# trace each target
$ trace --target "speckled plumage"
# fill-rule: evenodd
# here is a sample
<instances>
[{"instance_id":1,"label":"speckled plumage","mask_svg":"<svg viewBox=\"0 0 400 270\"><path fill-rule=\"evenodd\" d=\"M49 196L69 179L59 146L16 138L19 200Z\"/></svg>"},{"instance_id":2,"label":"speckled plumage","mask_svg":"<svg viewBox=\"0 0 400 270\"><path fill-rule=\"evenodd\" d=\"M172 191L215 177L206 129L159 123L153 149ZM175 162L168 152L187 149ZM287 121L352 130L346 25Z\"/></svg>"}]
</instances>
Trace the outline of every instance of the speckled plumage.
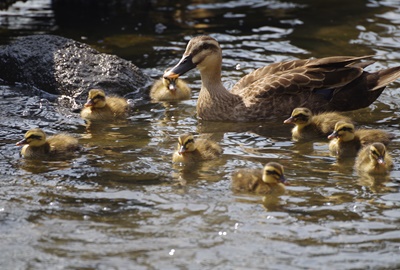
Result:
<instances>
[{"instance_id":1,"label":"speckled plumage","mask_svg":"<svg viewBox=\"0 0 400 270\"><path fill-rule=\"evenodd\" d=\"M201 74L202 84L197 105L197 115L199 119L217 121L247 121L267 119L288 114L296 107L309 107L313 112L330 111L346 111L366 107L379 97L386 85L400 77L400 66L372 73L365 72L364 68L373 62L359 62L371 56L353 57L339 56L316 59L287 61L270 65L256 70L245 76L234 86L230 92L226 90L221 81L222 52L217 41L209 36L198 36L190 40L180 62L164 75L165 78L176 78L193 68L197 67Z\"/></svg>"}]
</instances>

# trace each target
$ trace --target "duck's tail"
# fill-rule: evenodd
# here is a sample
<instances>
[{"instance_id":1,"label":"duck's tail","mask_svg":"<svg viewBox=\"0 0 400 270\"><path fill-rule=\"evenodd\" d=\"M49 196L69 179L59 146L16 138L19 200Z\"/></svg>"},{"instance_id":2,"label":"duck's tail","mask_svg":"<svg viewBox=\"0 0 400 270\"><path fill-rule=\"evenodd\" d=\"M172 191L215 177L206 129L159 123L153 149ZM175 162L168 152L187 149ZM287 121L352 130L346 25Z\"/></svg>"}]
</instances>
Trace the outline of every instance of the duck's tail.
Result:
<instances>
[{"instance_id":1,"label":"duck's tail","mask_svg":"<svg viewBox=\"0 0 400 270\"><path fill-rule=\"evenodd\" d=\"M383 87L383 88L400 77L400 65L396 67L390 68L373 73L370 75L375 75L374 78L376 75L376 79L374 80L376 84L373 88L369 89L369 91L374 91L378 90Z\"/></svg>"},{"instance_id":2,"label":"duck's tail","mask_svg":"<svg viewBox=\"0 0 400 270\"><path fill-rule=\"evenodd\" d=\"M359 109L367 107L375 101L381 94L387 85L399 78L400 78L400 66L386 69L371 73L364 71L359 78L341 88L335 90L329 103L329 110L338 111L347 111Z\"/></svg>"}]
</instances>

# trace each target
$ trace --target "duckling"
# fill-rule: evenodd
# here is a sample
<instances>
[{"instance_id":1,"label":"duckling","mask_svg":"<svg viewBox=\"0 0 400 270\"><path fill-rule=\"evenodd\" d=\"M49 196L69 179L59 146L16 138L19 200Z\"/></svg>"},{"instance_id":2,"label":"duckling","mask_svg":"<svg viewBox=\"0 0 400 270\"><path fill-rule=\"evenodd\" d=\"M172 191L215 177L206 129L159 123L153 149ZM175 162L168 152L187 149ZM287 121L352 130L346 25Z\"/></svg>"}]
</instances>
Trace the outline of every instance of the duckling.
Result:
<instances>
[{"instance_id":1,"label":"duckling","mask_svg":"<svg viewBox=\"0 0 400 270\"><path fill-rule=\"evenodd\" d=\"M183 134L178 139L178 143L176 151L173 153L172 162L190 162L207 160L211 160L216 158L222 154L222 148L215 142L205 139L198 139L194 140L194 136L191 134Z\"/></svg>"},{"instance_id":2,"label":"duckling","mask_svg":"<svg viewBox=\"0 0 400 270\"><path fill-rule=\"evenodd\" d=\"M284 194L285 190L285 185L286 179L284 175L284 170L283 166L278 163L274 162L270 162L265 165L263 169L241 170L234 172L232 179L232 187L234 191L253 192L257 194L269 194L280 195Z\"/></svg>"},{"instance_id":3,"label":"duckling","mask_svg":"<svg viewBox=\"0 0 400 270\"><path fill-rule=\"evenodd\" d=\"M393 167L392 159L389 153L387 153L385 145L382 143L376 142L378 143L373 143L364 147L360 150L356 159L355 165L356 169L360 172L365 172L371 174L388 174L389 170Z\"/></svg>"},{"instance_id":4,"label":"duckling","mask_svg":"<svg viewBox=\"0 0 400 270\"><path fill-rule=\"evenodd\" d=\"M393 137L393 135L389 133L382 130L374 129L360 129L356 130L353 124L348 122L338 121L335 126L334 132L327 137L330 139L329 148L332 154L338 156L339 158L346 157L355 157L362 146L365 146L374 142L381 142L387 146Z\"/></svg>"},{"instance_id":5,"label":"duckling","mask_svg":"<svg viewBox=\"0 0 400 270\"><path fill-rule=\"evenodd\" d=\"M16 143L17 147L18 146L24 145L21 151L21 155L26 158L35 159L39 159L58 156L59 157L63 157L81 149L77 139L69 135L63 133L51 136L46 139L46 135L44 131L38 128L32 129L26 132L24 139Z\"/></svg>"},{"instance_id":6,"label":"duckling","mask_svg":"<svg viewBox=\"0 0 400 270\"><path fill-rule=\"evenodd\" d=\"M334 112L330 112L313 115L310 109L301 107L295 108L292 112L291 117L284 121L285 124L295 124L295 126L292 130L292 137L295 141L315 139L315 138L326 137L334 131L335 124L339 121L351 122L350 117L344 116L338 113Z\"/></svg>"},{"instance_id":7,"label":"duckling","mask_svg":"<svg viewBox=\"0 0 400 270\"><path fill-rule=\"evenodd\" d=\"M162 78L156 81L153 85L150 91L150 95L151 99L158 101L168 101L183 100L190 99L191 95L191 90L187 83L183 80L178 78L166 78L162 77ZM166 72L169 70L167 68Z\"/></svg>"},{"instance_id":8,"label":"duckling","mask_svg":"<svg viewBox=\"0 0 400 270\"><path fill-rule=\"evenodd\" d=\"M197 67L201 75L202 84L197 103L197 115L200 120L221 121L240 121L244 122L270 119L274 117L289 114L294 108L302 106L309 108L312 112L337 111L347 111L366 107L376 100L387 85L400 77L400 66L370 73L363 70L374 61L360 62L373 56L354 57L338 56L317 59L284 61L260 68L245 76L237 82L229 92L223 85L221 80L222 52L218 41L209 36L197 36L190 40L180 61L170 70L164 74L164 78L176 78Z\"/></svg>"},{"instance_id":9,"label":"duckling","mask_svg":"<svg viewBox=\"0 0 400 270\"><path fill-rule=\"evenodd\" d=\"M118 97L106 97L104 91L100 89L91 89L88 94L88 99L83 108L81 112L81 117L86 120L104 120L119 119L127 117L128 111L128 104L126 99Z\"/></svg>"}]
</instances>

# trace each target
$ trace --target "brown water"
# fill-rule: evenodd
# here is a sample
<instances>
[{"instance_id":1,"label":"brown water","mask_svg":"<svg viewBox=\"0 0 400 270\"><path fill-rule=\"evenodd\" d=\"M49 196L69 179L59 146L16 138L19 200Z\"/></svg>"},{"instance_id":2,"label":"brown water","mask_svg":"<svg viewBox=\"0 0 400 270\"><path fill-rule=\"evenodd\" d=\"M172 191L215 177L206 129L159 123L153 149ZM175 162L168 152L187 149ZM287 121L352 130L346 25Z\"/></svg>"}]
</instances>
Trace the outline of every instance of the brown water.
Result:
<instances>
[{"instance_id":1,"label":"brown water","mask_svg":"<svg viewBox=\"0 0 400 270\"><path fill-rule=\"evenodd\" d=\"M353 170L351 162L338 165L335 158L329 156L326 141L298 144L291 141L290 128L278 122L241 124L199 123L195 117L195 107L200 81L199 71L191 71L186 78L195 91L192 100L171 104L150 104L142 107L124 122L89 128L77 115L66 113L40 97L24 95L28 86L0 86L0 233L0 269L400 269L400 194L399 190L400 172L400 92L398 82L391 84L374 104L365 109L349 113L361 127L382 128L396 135L389 149L396 165L388 178L360 178ZM223 49L224 84L229 88L242 76L258 67L287 59L342 55L375 54L378 61L370 70L399 65L400 1L219 1L181 1L171 5L169 1L158 1L151 9L128 11L96 21L95 15L88 21L78 16L69 21L51 9L50 1L19 2L0 14L0 40L4 44L19 36L38 33L53 33L81 40L99 49L131 60L155 79L167 68L178 61L190 36L205 32L217 38ZM38 126L50 133L67 131L78 137L86 150L76 158L65 161L30 161L19 158L19 148L14 145L27 129ZM230 176L235 169L247 167L256 168L271 160L282 162L290 184L285 195L276 200L245 194L234 194L230 188ZM171 155L179 135L186 132L207 133L220 143L224 150L223 156L218 160L185 167L171 164Z\"/></svg>"}]
</instances>

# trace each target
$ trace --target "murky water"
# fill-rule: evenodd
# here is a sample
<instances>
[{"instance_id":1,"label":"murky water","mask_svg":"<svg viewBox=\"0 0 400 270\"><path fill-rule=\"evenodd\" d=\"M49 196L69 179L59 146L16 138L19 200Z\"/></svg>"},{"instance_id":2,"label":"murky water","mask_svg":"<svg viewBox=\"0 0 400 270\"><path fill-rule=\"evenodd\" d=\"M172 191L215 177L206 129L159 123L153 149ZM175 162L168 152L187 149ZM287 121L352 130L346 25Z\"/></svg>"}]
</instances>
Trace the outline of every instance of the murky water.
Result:
<instances>
[{"instance_id":1,"label":"murky water","mask_svg":"<svg viewBox=\"0 0 400 270\"><path fill-rule=\"evenodd\" d=\"M359 178L352 168L352 163L337 164L335 158L329 156L326 141L298 144L291 141L290 127L277 122L239 124L199 123L195 117L195 107L200 81L199 71L191 71L186 78L195 92L192 100L171 104L150 104L142 107L125 121L101 126L87 126L78 116L56 107L49 101L27 94L28 86L0 86L0 232L0 264L2 269L302 269L396 269L400 267L400 190L400 98L399 82L391 84L370 108L348 113L360 126L385 129L397 135L389 148L396 165L388 178ZM158 1L148 10L121 11L122 15L105 17L95 32L90 24L75 26L85 19L79 18L70 22L51 10L50 0L31 0L24 3L19 2L5 11L0 11L0 39L4 44L21 35L40 33L53 33L81 40L103 51L116 54L132 61L154 78L179 59L190 36L205 32L210 33L220 41L223 48L223 81L229 89L242 75L267 64L287 59L342 55L375 54L379 60L371 69L400 65L398 48L400 32L400 3L396 1L219 1L200 1L184 2ZM76 158L65 161L32 161L21 159L15 143L32 127L40 127L50 134L65 131L77 136L86 150ZM282 162L290 184L285 195L276 200L245 194L234 194L230 188L230 175L236 168L259 167L271 160ZM206 133L221 144L225 152L220 159L191 166L171 165L171 155L179 135L186 132Z\"/></svg>"}]
</instances>

